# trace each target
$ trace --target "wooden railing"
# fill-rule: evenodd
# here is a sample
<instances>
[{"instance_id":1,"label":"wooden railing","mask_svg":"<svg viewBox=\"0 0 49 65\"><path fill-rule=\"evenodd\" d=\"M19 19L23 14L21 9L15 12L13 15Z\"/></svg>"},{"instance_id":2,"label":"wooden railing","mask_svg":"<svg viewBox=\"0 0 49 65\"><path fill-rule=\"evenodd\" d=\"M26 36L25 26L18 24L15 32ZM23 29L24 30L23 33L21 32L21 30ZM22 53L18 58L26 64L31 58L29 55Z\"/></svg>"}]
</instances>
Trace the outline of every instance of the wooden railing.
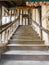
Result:
<instances>
[{"instance_id":1,"label":"wooden railing","mask_svg":"<svg viewBox=\"0 0 49 65\"><path fill-rule=\"evenodd\" d=\"M1 29L12 23L13 22L8 22L10 23L7 23L3 25L0 26L0 30Z\"/></svg>"},{"instance_id":2,"label":"wooden railing","mask_svg":"<svg viewBox=\"0 0 49 65\"><path fill-rule=\"evenodd\" d=\"M46 45L48 44L49 46L49 30L48 30L41 26L35 21L33 19L29 19L32 21L32 26L36 32L37 32L41 38L41 40L44 40ZM40 32L38 32L38 31L39 31Z\"/></svg>"},{"instance_id":3,"label":"wooden railing","mask_svg":"<svg viewBox=\"0 0 49 65\"><path fill-rule=\"evenodd\" d=\"M9 23L9 24L1 26L0 29L0 43L8 43L8 41L16 29L18 28L19 24L19 18L18 18L14 21Z\"/></svg>"},{"instance_id":4,"label":"wooden railing","mask_svg":"<svg viewBox=\"0 0 49 65\"><path fill-rule=\"evenodd\" d=\"M48 34L49 34L49 31L43 27L40 26L37 22L32 20L40 29L44 31Z\"/></svg>"}]
</instances>

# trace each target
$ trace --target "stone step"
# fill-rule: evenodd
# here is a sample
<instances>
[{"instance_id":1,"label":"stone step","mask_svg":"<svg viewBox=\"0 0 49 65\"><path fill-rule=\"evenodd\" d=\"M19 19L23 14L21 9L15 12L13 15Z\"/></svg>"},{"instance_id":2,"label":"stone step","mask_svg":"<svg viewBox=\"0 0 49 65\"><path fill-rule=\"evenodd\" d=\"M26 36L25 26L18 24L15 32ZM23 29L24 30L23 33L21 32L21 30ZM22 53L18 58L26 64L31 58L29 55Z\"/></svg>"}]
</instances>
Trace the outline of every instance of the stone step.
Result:
<instances>
[{"instance_id":1,"label":"stone step","mask_svg":"<svg viewBox=\"0 0 49 65\"><path fill-rule=\"evenodd\" d=\"M33 31L37 32L35 30L31 29L24 29L20 28L16 31L26 31L24 30L35 32Z\"/></svg>"},{"instance_id":2,"label":"stone step","mask_svg":"<svg viewBox=\"0 0 49 65\"><path fill-rule=\"evenodd\" d=\"M7 46L34 46L38 47L42 46L49 47L48 45L42 44L7 44Z\"/></svg>"},{"instance_id":3,"label":"stone step","mask_svg":"<svg viewBox=\"0 0 49 65\"><path fill-rule=\"evenodd\" d=\"M35 30L30 26L29 28L28 26L26 27L27 26L23 27L20 26L18 30L23 29L33 30L31 29Z\"/></svg>"},{"instance_id":4,"label":"stone step","mask_svg":"<svg viewBox=\"0 0 49 65\"><path fill-rule=\"evenodd\" d=\"M37 35L28 35L21 34L17 35L13 35L12 37L40 37Z\"/></svg>"},{"instance_id":5,"label":"stone step","mask_svg":"<svg viewBox=\"0 0 49 65\"><path fill-rule=\"evenodd\" d=\"M38 40L41 41L41 39L39 38L33 37L35 38L27 38L17 37L13 37L9 40L14 40L12 39L17 40L22 41L20 40L24 41L29 40L31 41L32 40L36 40L34 41ZM27 41L27 42L28 42L29 41Z\"/></svg>"},{"instance_id":6,"label":"stone step","mask_svg":"<svg viewBox=\"0 0 49 65\"><path fill-rule=\"evenodd\" d=\"M25 29L25 31L23 30L19 31L14 32L16 33L24 33L26 31L26 34L27 33L32 33L33 35L33 33L37 34L37 32L33 31L27 31Z\"/></svg>"},{"instance_id":7,"label":"stone step","mask_svg":"<svg viewBox=\"0 0 49 65\"><path fill-rule=\"evenodd\" d=\"M39 36L39 34L34 34L30 33L32 34L28 33L15 33L17 34L14 33L13 35L19 35L30 36Z\"/></svg>"},{"instance_id":8,"label":"stone step","mask_svg":"<svg viewBox=\"0 0 49 65\"><path fill-rule=\"evenodd\" d=\"M34 40L28 39L30 40L26 39L11 39L10 38L9 43L21 44L44 44L44 41L40 40Z\"/></svg>"},{"instance_id":9,"label":"stone step","mask_svg":"<svg viewBox=\"0 0 49 65\"><path fill-rule=\"evenodd\" d=\"M17 36L19 35L15 35L10 38L13 39L11 38L18 39L16 38L21 39L39 39L40 41L40 37L38 36L25 36L21 35Z\"/></svg>"},{"instance_id":10,"label":"stone step","mask_svg":"<svg viewBox=\"0 0 49 65\"><path fill-rule=\"evenodd\" d=\"M22 50L23 51L17 50L10 50L8 51L4 53L3 53L1 57L3 58L1 59L6 59L19 60L30 60L43 61L48 61L49 59L49 51L32 51L24 50L26 51Z\"/></svg>"},{"instance_id":11,"label":"stone step","mask_svg":"<svg viewBox=\"0 0 49 65\"><path fill-rule=\"evenodd\" d=\"M48 50L48 46L47 46L43 44L44 45L34 45L32 44L28 45L24 44L26 45L20 44L22 45L18 44L8 44L7 47L8 50L37 50L44 51Z\"/></svg>"},{"instance_id":12,"label":"stone step","mask_svg":"<svg viewBox=\"0 0 49 65\"><path fill-rule=\"evenodd\" d=\"M35 33L37 32L33 30L31 31L32 30L27 30L27 31L23 29L22 31L21 29L16 31L15 32L15 33L19 33L20 32L21 33L26 31L26 33Z\"/></svg>"},{"instance_id":13,"label":"stone step","mask_svg":"<svg viewBox=\"0 0 49 65\"><path fill-rule=\"evenodd\" d=\"M24 61L26 60L2 60L0 64L1 65L23 65L21 64L26 65L49 65L49 61L35 61L31 60L33 61L29 60Z\"/></svg>"},{"instance_id":14,"label":"stone step","mask_svg":"<svg viewBox=\"0 0 49 65\"><path fill-rule=\"evenodd\" d=\"M38 35L40 34L34 33L22 33L18 32L20 33L15 33L12 35Z\"/></svg>"},{"instance_id":15,"label":"stone step","mask_svg":"<svg viewBox=\"0 0 49 65\"><path fill-rule=\"evenodd\" d=\"M22 31L20 30L24 31L22 30L34 31L36 32L34 29L29 27L30 28L24 28L20 27L22 28L19 27L17 31Z\"/></svg>"},{"instance_id":16,"label":"stone step","mask_svg":"<svg viewBox=\"0 0 49 65\"><path fill-rule=\"evenodd\" d=\"M15 31L15 33L20 32L25 32L26 31L27 32L36 33L36 31L32 29L31 30L27 29L17 29L19 30Z\"/></svg>"}]
</instances>

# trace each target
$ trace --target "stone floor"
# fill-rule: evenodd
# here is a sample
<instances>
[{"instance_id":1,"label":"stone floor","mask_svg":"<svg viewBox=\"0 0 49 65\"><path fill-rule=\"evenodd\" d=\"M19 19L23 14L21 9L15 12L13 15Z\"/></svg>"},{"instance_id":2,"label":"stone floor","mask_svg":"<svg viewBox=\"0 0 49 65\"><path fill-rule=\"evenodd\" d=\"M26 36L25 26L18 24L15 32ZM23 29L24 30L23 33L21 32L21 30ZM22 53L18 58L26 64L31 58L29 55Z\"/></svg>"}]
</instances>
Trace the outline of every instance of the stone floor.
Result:
<instances>
[{"instance_id":1,"label":"stone floor","mask_svg":"<svg viewBox=\"0 0 49 65\"><path fill-rule=\"evenodd\" d=\"M20 60L22 61L10 60L2 60L0 63L0 65L49 65L49 61L29 61L31 60L27 61Z\"/></svg>"}]
</instances>

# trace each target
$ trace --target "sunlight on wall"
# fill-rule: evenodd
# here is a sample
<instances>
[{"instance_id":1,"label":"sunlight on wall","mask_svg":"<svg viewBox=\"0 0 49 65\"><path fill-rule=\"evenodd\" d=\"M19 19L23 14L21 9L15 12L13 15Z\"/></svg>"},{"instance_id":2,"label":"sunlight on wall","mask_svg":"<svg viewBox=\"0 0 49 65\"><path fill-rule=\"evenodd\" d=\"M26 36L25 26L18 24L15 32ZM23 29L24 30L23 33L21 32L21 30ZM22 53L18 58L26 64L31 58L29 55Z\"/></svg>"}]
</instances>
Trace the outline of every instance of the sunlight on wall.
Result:
<instances>
[{"instance_id":1,"label":"sunlight on wall","mask_svg":"<svg viewBox=\"0 0 49 65\"><path fill-rule=\"evenodd\" d=\"M37 8L35 12L35 9L32 9L32 16L33 22L32 20L32 26L39 35L40 37L41 35L40 29L33 21L36 21L40 26L40 19L39 10ZM46 21L47 23L46 18L44 20L44 18L46 15L46 6L44 4L41 8L42 16L41 15L42 19L41 17L42 21L42 28L43 26L46 30L47 29L47 25ZM44 31L42 29L42 38L45 42L46 45L49 45L49 41L48 34Z\"/></svg>"},{"instance_id":2,"label":"sunlight on wall","mask_svg":"<svg viewBox=\"0 0 49 65\"><path fill-rule=\"evenodd\" d=\"M32 9L32 17L33 21L36 21L40 26L40 19L39 10L37 9ZM39 35L40 37L40 30L38 26L34 23L32 21L32 25L35 30L35 32L36 30Z\"/></svg>"},{"instance_id":3,"label":"sunlight on wall","mask_svg":"<svg viewBox=\"0 0 49 65\"><path fill-rule=\"evenodd\" d=\"M42 25L45 29L46 27L46 17L44 20L44 18L46 15L46 6L44 6L46 5L42 6Z\"/></svg>"},{"instance_id":4,"label":"sunlight on wall","mask_svg":"<svg viewBox=\"0 0 49 65\"><path fill-rule=\"evenodd\" d=\"M22 15L20 15L20 25L22 25Z\"/></svg>"},{"instance_id":5,"label":"sunlight on wall","mask_svg":"<svg viewBox=\"0 0 49 65\"><path fill-rule=\"evenodd\" d=\"M43 40L44 40L46 45L48 45L49 43L48 38L48 34L43 31L42 30L43 36Z\"/></svg>"},{"instance_id":6,"label":"sunlight on wall","mask_svg":"<svg viewBox=\"0 0 49 65\"><path fill-rule=\"evenodd\" d=\"M46 17L46 5L45 5L43 6L42 7L42 25L46 30L47 28L46 19L45 15ZM43 39L44 40L46 45L49 44L48 34L44 31L42 31Z\"/></svg>"},{"instance_id":7,"label":"sunlight on wall","mask_svg":"<svg viewBox=\"0 0 49 65\"><path fill-rule=\"evenodd\" d=\"M35 14L36 9L33 9L33 16L32 17L35 22L36 20L36 12Z\"/></svg>"},{"instance_id":8,"label":"sunlight on wall","mask_svg":"<svg viewBox=\"0 0 49 65\"><path fill-rule=\"evenodd\" d=\"M10 22L10 17L2 17L2 25Z\"/></svg>"},{"instance_id":9,"label":"sunlight on wall","mask_svg":"<svg viewBox=\"0 0 49 65\"><path fill-rule=\"evenodd\" d=\"M14 21L15 20L15 16L12 16L11 21Z\"/></svg>"},{"instance_id":10,"label":"sunlight on wall","mask_svg":"<svg viewBox=\"0 0 49 65\"><path fill-rule=\"evenodd\" d=\"M26 19L26 25L28 25L28 19Z\"/></svg>"},{"instance_id":11,"label":"sunlight on wall","mask_svg":"<svg viewBox=\"0 0 49 65\"><path fill-rule=\"evenodd\" d=\"M40 14L39 14L39 9L36 9L36 21L40 25ZM40 28L38 26L36 26L37 27L37 30L36 30L40 37ZM38 31L37 31L38 30Z\"/></svg>"},{"instance_id":12,"label":"sunlight on wall","mask_svg":"<svg viewBox=\"0 0 49 65\"><path fill-rule=\"evenodd\" d=\"M2 25L3 25L10 22L10 17L7 13L8 11L7 10L3 5L2 8ZM5 11L6 11L6 12L5 13Z\"/></svg>"}]
</instances>

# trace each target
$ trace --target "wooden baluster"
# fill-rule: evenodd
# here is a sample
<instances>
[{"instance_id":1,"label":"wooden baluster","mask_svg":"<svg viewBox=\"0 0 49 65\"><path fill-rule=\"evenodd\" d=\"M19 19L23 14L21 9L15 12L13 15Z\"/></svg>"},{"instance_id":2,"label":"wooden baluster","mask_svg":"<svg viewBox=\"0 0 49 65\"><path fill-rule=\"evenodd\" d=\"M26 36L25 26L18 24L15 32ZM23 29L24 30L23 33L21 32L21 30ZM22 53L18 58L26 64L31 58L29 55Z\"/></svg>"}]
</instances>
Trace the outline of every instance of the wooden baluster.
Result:
<instances>
[{"instance_id":1,"label":"wooden baluster","mask_svg":"<svg viewBox=\"0 0 49 65\"><path fill-rule=\"evenodd\" d=\"M6 43L8 39L7 31L6 29Z\"/></svg>"},{"instance_id":2,"label":"wooden baluster","mask_svg":"<svg viewBox=\"0 0 49 65\"><path fill-rule=\"evenodd\" d=\"M8 38L10 35L10 28L8 28L8 36L9 34Z\"/></svg>"},{"instance_id":3,"label":"wooden baluster","mask_svg":"<svg viewBox=\"0 0 49 65\"><path fill-rule=\"evenodd\" d=\"M6 42L5 41L4 34L5 36L5 32L6 31L2 32L2 43Z\"/></svg>"},{"instance_id":4,"label":"wooden baluster","mask_svg":"<svg viewBox=\"0 0 49 65\"><path fill-rule=\"evenodd\" d=\"M7 29L7 41L9 38L9 29Z\"/></svg>"},{"instance_id":5,"label":"wooden baluster","mask_svg":"<svg viewBox=\"0 0 49 65\"><path fill-rule=\"evenodd\" d=\"M10 28L10 35L11 33L11 26Z\"/></svg>"},{"instance_id":6,"label":"wooden baluster","mask_svg":"<svg viewBox=\"0 0 49 65\"><path fill-rule=\"evenodd\" d=\"M0 42L0 44L2 39L1 38L2 38L1 35L0 33Z\"/></svg>"},{"instance_id":7,"label":"wooden baluster","mask_svg":"<svg viewBox=\"0 0 49 65\"><path fill-rule=\"evenodd\" d=\"M6 44L6 31L5 29L4 37L4 41Z\"/></svg>"},{"instance_id":8,"label":"wooden baluster","mask_svg":"<svg viewBox=\"0 0 49 65\"><path fill-rule=\"evenodd\" d=\"M42 28L42 17L40 16L42 16L41 12L41 8L39 8L39 13L40 17L39 15L40 21L40 25ZM41 41L43 37L42 34L42 29L40 29L40 33Z\"/></svg>"},{"instance_id":9,"label":"wooden baluster","mask_svg":"<svg viewBox=\"0 0 49 65\"><path fill-rule=\"evenodd\" d=\"M11 27L11 34L12 32L12 25Z\"/></svg>"},{"instance_id":10,"label":"wooden baluster","mask_svg":"<svg viewBox=\"0 0 49 65\"><path fill-rule=\"evenodd\" d=\"M13 32L14 30L14 23L13 25Z\"/></svg>"}]
</instances>

